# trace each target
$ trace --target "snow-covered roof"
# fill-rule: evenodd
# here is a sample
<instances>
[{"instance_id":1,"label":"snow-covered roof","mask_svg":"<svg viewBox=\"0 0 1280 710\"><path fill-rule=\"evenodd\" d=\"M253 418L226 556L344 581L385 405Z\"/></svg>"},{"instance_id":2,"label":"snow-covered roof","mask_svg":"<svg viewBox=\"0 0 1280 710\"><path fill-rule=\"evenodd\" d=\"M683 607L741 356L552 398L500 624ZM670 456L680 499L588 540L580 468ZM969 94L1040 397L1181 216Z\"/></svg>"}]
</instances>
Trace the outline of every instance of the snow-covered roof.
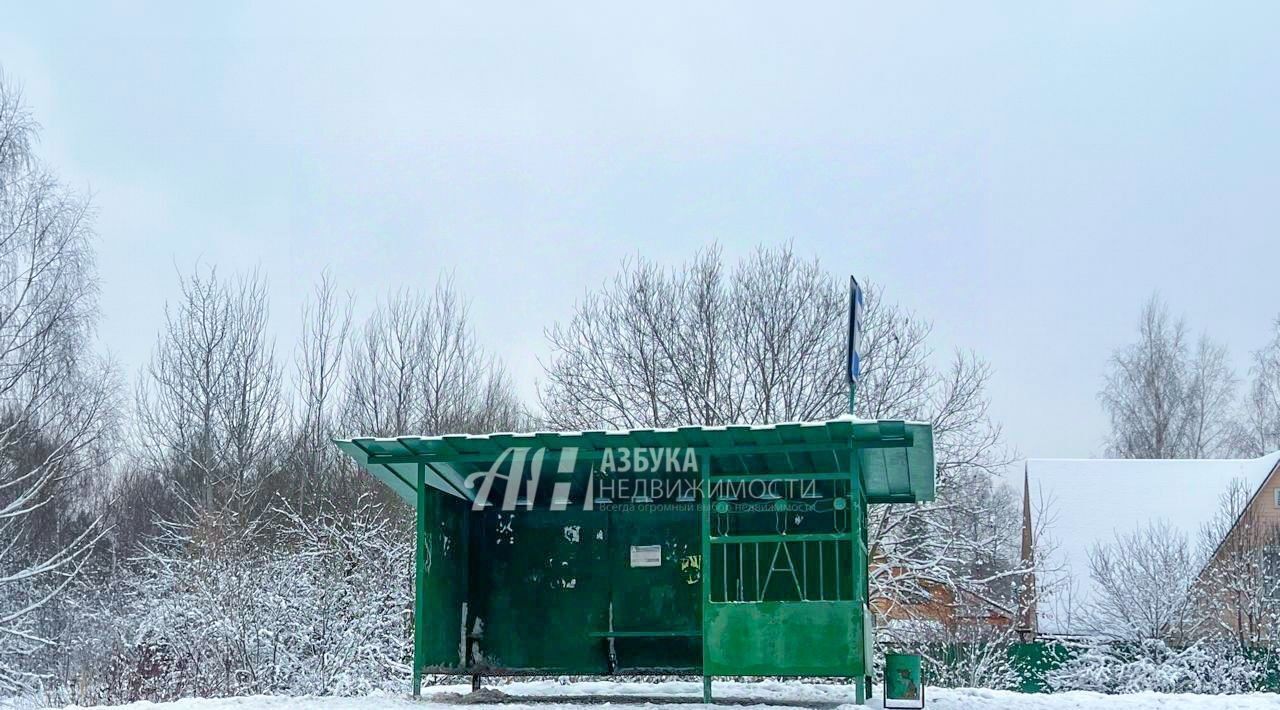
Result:
<instances>
[{"instance_id":1,"label":"snow-covered roof","mask_svg":"<svg viewBox=\"0 0 1280 710\"><path fill-rule=\"evenodd\" d=\"M1280 452L1255 459L1156 460L1133 459L1029 459L1016 463L1008 480L1012 484L1026 472L1029 479L1033 514L1038 528L1042 519L1045 526L1044 541L1052 548L1045 561L1050 569L1059 567L1070 574L1072 589L1042 601L1038 608L1041 633L1078 633L1084 631L1079 611L1092 600L1093 586L1089 576L1089 551L1095 544L1111 542L1117 533L1125 534L1152 521L1162 521L1187 536L1194 549L1202 525L1210 520L1219 507L1220 498L1235 478L1246 481L1250 489L1256 491L1280 460Z\"/></svg>"}]
</instances>

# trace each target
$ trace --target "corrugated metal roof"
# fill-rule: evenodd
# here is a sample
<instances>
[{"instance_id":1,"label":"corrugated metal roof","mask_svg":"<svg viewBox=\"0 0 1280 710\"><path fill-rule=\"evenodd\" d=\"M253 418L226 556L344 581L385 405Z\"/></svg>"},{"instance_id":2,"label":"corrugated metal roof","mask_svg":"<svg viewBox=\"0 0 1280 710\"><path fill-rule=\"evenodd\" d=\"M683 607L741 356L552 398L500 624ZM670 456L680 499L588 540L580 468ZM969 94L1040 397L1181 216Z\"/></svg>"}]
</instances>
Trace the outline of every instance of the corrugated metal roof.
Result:
<instances>
[{"instance_id":1,"label":"corrugated metal roof","mask_svg":"<svg viewBox=\"0 0 1280 710\"><path fill-rule=\"evenodd\" d=\"M607 449L691 448L709 456L713 473L809 473L850 471L849 455L856 450L868 499L872 503L932 501L934 493L934 458L931 426L925 423L890 420L862 420L847 416L830 420L759 425L697 426L609 431L498 433L477 435L405 436L389 438L359 437L334 441L341 449L406 500L416 502L416 469L419 462L427 466L426 484L442 492L471 500L475 494L465 483L471 473L489 469L506 451L516 448L544 449L557 456L573 448L575 460L587 465Z\"/></svg>"}]
</instances>

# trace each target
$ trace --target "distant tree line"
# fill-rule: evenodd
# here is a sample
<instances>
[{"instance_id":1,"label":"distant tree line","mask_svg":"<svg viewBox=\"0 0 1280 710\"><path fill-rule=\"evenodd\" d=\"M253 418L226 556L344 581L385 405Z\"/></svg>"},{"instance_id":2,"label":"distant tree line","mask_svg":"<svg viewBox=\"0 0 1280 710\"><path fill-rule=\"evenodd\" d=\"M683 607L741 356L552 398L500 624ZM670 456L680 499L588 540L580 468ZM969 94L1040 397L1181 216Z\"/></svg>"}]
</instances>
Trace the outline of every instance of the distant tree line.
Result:
<instances>
[{"instance_id":1,"label":"distant tree line","mask_svg":"<svg viewBox=\"0 0 1280 710\"><path fill-rule=\"evenodd\" d=\"M1205 334L1193 339L1183 318L1174 318L1158 295L1153 295L1141 310L1137 340L1114 351L1099 398L1112 423L1107 440L1107 454L1112 457L1163 459L1176 458L1255 457L1280 449L1280 316L1270 327L1265 343L1252 354L1246 387L1240 392L1241 379L1231 364L1228 349Z\"/></svg>"}]
</instances>

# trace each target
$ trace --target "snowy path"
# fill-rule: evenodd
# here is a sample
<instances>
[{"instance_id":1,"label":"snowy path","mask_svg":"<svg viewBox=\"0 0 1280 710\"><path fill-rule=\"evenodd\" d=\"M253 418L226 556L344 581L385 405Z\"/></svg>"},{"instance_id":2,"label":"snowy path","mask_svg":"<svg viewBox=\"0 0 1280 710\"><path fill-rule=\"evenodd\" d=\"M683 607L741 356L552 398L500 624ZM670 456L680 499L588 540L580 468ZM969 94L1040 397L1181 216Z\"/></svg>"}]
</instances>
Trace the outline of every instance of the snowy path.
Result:
<instances>
[{"instance_id":1,"label":"snowy path","mask_svg":"<svg viewBox=\"0 0 1280 710\"><path fill-rule=\"evenodd\" d=\"M487 703L457 702L469 692L469 685L435 686L424 690L425 702L415 702L404 696L376 695L358 698L295 698L262 696L216 699L191 699L159 704L144 702L115 707L133 710L284 710L292 708L313 708L320 710L449 710L460 707L497 710L555 710L602 707L602 701L615 708L627 698L635 698L637 704L625 703L625 707L689 710L700 708L700 684L693 682L633 683L601 681L566 683L535 681L500 685L496 687L508 695L546 697L549 701L533 703L513 702ZM1143 694L1111 696L1082 692L1047 695L1028 695L998 691L929 689L928 706L931 710L1152 710L1280 710L1280 695L1260 694L1230 696ZM759 710L802 707L852 708L852 687L794 682L725 683L715 683L717 697L753 700L744 706ZM881 708L880 699L874 699L869 707Z\"/></svg>"}]
</instances>

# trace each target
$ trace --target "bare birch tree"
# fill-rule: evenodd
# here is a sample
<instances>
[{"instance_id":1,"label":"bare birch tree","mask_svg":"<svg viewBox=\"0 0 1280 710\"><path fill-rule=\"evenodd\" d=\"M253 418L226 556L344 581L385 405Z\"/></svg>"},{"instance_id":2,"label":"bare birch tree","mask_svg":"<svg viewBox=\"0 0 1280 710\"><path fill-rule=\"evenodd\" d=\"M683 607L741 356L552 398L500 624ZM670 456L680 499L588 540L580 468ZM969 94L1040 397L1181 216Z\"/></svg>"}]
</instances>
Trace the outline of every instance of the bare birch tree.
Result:
<instances>
[{"instance_id":1,"label":"bare birch tree","mask_svg":"<svg viewBox=\"0 0 1280 710\"><path fill-rule=\"evenodd\" d=\"M1229 366L1226 348L1202 336L1193 351L1189 342L1185 321L1171 318L1166 305L1154 295L1141 311L1137 341L1115 351L1099 398L1111 418L1111 433L1107 444L1109 455L1121 458L1204 458L1230 454L1235 443L1234 403L1236 379Z\"/></svg>"},{"instance_id":2,"label":"bare birch tree","mask_svg":"<svg viewBox=\"0 0 1280 710\"><path fill-rule=\"evenodd\" d=\"M115 376L111 369L91 355L97 291L91 239L90 210L86 200L62 187L30 152L37 129L16 88L0 74L0 695L21 688L31 677L21 660L52 641L36 631L33 618L74 579L100 532L96 523L79 529L69 539L56 533L62 521L57 516L75 503L77 476L101 463L100 453L109 445L115 422Z\"/></svg>"},{"instance_id":3,"label":"bare birch tree","mask_svg":"<svg viewBox=\"0 0 1280 710\"><path fill-rule=\"evenodd\" d=\"M1187 446L1191 458L1206 458L1231 455L1239 450L1239 425L1236 415L1236 389L1239 381L1229 363L1229 356L1226 347L1213 341L1205 334L1199 338L1190 366L1189 400L1188 405L1190 422Z\"/></svg>"},{"instance_id":4,"label":"bare birch tree","mask_svg":"<svg viewBox=\"0 0 1280 710\"><path fill-rule=\"evenodd\" d=\"M1174 458L1182 456L1187 422L1180 405L1186 399L1186 327L1183 321L1172 321L1164 304L1153 296L1144 307L1140 317L1138 342L1115 352L1100 399L1110 415L1112 424L1109 454L1123 458Z\"/></svg>"},{"instance_id":5,"label":"bare birch tree","mask_svg":"<svg viewBox=\"0 0 1280 710\"><path fill-rule=\"evenodd\" d=\"M1253 353L1253 361L1250 370L1252 377L1244 405L1244 415L1241 428L1240 447L1244 455L1259 456L1280 449L1280 317L1273 324L1273 334L1271 340L1263 347Z\"/></svg>"},{"instance_id":6,"label":"bare birch tree","mask_svg":"<svg viewBox=\"0 0 1280 710\"><path fill-rule=\"evenodd\" d=\"M311 300L304 306L302 315L303 329L295 351L295 375L294 384L296 403L294 433L293 474L297 476L297 508L303 512L311 510L311 497L316 488L313 479L319 477L326 481L341 465L341 455L331 441L339 426L345 358L348 354L353 302L350 297L340 301L330 275L325 272L316 286Z\"/></svg>"},{"instance_id":7,"label":"bare birch tree","mask_svg":"<svg viewBox=\"0 0 1280 710\"><path fill-rule=\"evenodd\" d=\"M0 71L0 193L10 194L15 192L12 183L26 174L31 167L33 158L31 149L38 127L34 118L23 100L21 90Z\"/></svg>"},{"instance_id":8,"label":"bare birch tree","mask_svg":"<svg viewBox=\"0 0 1280 710\"><path fill-rule=\"evenodd\" d=\"M210 510L230 506L235 512L246 512L262 482L275 464L273 449L279 438L284 417L280 368L275 358L273 341L268 334L268 310L266 282L257 272L231 281L221 280L214 268L181 278L181 297L176 305L166 305L164 329L159 336L150 361L138 379L136 399L136 422L141 437L151 444L146 450L151 471L175 480L186 504Z\"/></svg>"},{"instance_id":9,"label":"bare birch tree","mask_svg":"<svg viewBox=\"0 0 1280 710\"><path fill-rule=\"evenodd\" d=\"M834 416L847 407L847 388L841 368L848 297L842 284L811 262L804 262L787 247L775 250L759 249L727 274L718 249L704 251L684 266L669 271L645 261L629 261L606 287L588 295L568 323L557 323L546 331L554 354L544 369L548 380L539 394L548 425L556 429L625 428L695 423L708 424L790 421Z\"/></svg>"},{"instance_id":10,"label":"bare birch tree","mask_svg":"<svg viewBox=\"0 0 1280 710\"><path fill-rule=\"evenodd\" d=\"M379 435L470 433L516 429L522 419L521 408L509 378L496 358L482 350L469 323L467 308L449 280L441 280L431 293L399 291L378 305L354 337L345 385L344 427L348 434Z\"/></svg>"}]
</instances>

